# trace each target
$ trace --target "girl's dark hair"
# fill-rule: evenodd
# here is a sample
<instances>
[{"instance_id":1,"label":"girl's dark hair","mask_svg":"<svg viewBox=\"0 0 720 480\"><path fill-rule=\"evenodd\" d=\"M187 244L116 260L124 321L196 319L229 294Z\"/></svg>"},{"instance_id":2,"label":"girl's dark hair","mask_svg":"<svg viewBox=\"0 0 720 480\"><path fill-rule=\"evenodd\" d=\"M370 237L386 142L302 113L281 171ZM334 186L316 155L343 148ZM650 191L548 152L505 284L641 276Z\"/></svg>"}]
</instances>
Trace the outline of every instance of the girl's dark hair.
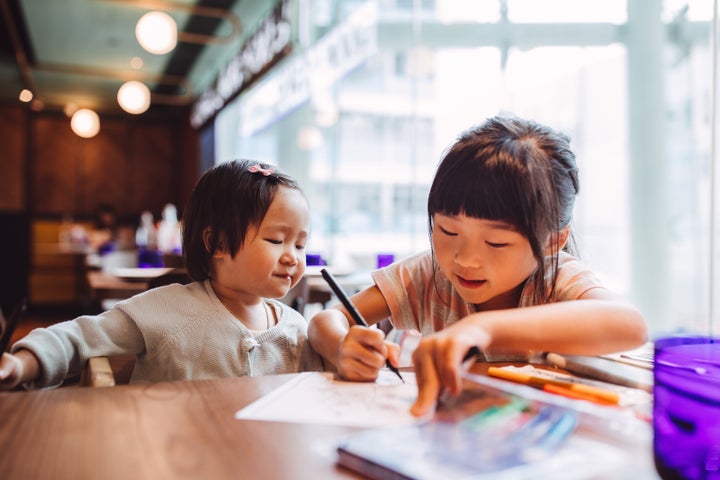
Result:
<instances>
[{"instance_id":1,"label":"girl's dark hair","mask_svg":"<svg viewBox=\"0 0 720 480\"><path fill-rule=\"evenodd\" d=\"M228 250L233 257L243 244L249 227L260 225L280 186L302 191L295 180L277 170L274 166L250 160L236 160L216 165L204 173L195 186L183 215L183 250L189 276L195 281L202 281L212 277L212 255L220 247ZM204 242L203 233L208 228L211 233L207 248Z\"/></svg>"},{"instance_id":2,"label":"girl's dark hair","mask_svg":"<svg viewBox=\"0 0 720 480\"><path fill-rule=\"evenodd\" d=\"M428 217L430 234L432 234L434 214L454 215L463 214L472 218L505 221L512 225L528 239L538 266L535 278L536 302L545 302L552 296L557 275L558 254L546 260L543 249L549 240L555 242L561 229L570 225L575 198L579 190L578 170L568 137L536 122L512 117L494 117L463 133L442 159L430 189L428 201ZM551 273L550 291L547 287L546 276L549 268ZM565 249L572 252L572 242L567 243Z\"/></svg>"}]
</instances>

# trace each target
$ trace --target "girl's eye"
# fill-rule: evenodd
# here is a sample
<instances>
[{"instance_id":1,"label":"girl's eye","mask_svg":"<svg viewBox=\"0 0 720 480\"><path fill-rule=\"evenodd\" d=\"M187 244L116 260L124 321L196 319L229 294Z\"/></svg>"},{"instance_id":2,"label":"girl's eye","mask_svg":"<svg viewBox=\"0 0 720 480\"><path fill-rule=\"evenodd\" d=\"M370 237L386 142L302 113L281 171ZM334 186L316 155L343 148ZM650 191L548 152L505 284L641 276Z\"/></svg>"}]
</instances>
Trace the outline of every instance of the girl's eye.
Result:
<instances>
[{"instance_id":1,"label":"girl's eye","mask_svg":"<svg viewBox=\"0 0 720 480\"><path fill-rule=\"evenodd\" d=\"M441 226L438 226L439 230L444 234L450 236L457 236L457 233L451 232L447 230Z\"/></svg>"},{"instance_id":2,"label":"girl's eye","mask_svg":"<svg viewBox=\"0 0 720 480\"><path fill-rule=\"evenodd\" d=\"M282 244L282 240L270 239L269 238L265 240L269 242L269 243L277 245Z\"/></svg>"},{"instance_id":3,"label":"girl's eye","mask_svg":"<svg viewBox=\"0 0 720 480\"><path fill-rule=\"evenodd\" d=\"M305 245L298 244L297 246L296 244L296 249L300 250L304 250L305 249Z\"/></svg>"},{"instance_id":4,"label":"girl's eye","mask_svg":"<svg viewBox=\"0 0 720 480\"><path fill-rule=\"evenodd\" d=\"M486 242L487 245L493 248L501 248L505 247L509 245L508 243L502 243Z\"/></svg>"}]
</instances>

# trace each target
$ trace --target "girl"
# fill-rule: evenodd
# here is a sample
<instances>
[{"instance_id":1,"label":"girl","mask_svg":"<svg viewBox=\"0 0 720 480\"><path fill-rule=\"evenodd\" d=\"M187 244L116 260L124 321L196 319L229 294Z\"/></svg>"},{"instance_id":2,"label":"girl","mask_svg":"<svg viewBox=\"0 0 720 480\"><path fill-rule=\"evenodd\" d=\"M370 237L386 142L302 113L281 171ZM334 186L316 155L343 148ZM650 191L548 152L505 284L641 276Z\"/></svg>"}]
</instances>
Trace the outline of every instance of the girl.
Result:
<instances>
[{"instance_id":1,"label":"girl","mask_svg":"<svg viewBox=\"0 0 720 480\"><path fill-rule=\"evenodd\" d=\"M643 315L602 286L593 273L571 255L571 215L578 188L578 172L568 138L544 126L523 119L495 117L464 133L447 153L438 168L429 192L428 205L429 230L432 249L373 273L374 285L353 296L352 301L370 325L389 316L397 329L418 331L424 336L412 356L420 392L411 413L422 416L432 408L443 389L455 395L460 391L462 362L472 347L477 347L490 361L521 355L525 361L542 352L595 355L636 347L646 341L647 331ZM396 366L400 348L385 341L382 330L350 326L348 314L341 305L316 314L309 325L309 338L315 350L335 365L340 375L349 380L373 381L388 357Z\"/></svg>"},{"instance_id":2,"label":"girl","mask_svg":"<svg viewBox=\"0 0 720 480\"><path fill-rule=\"evenodd\" d=\"M309 225L308 203L296 182L268 165L247 161L235 161L217 165L202 176L191 195L183 221L183 247L189 276L196 282L187 285L173 284L144 292L97 316L84 316L43 329L36 329L12 346L12 354L4 354L0 363L0 388L9 389L21 383L31 387L57 386L68 376L79 372L90 357L134 354L137 360L130 382L148 382L287 373L308 369L321 369L321 359L313 353L306 340L306 320L299 314L274 298L282 298L301 278L305 269L305 247Z\"/></svg>"}]
</instances>

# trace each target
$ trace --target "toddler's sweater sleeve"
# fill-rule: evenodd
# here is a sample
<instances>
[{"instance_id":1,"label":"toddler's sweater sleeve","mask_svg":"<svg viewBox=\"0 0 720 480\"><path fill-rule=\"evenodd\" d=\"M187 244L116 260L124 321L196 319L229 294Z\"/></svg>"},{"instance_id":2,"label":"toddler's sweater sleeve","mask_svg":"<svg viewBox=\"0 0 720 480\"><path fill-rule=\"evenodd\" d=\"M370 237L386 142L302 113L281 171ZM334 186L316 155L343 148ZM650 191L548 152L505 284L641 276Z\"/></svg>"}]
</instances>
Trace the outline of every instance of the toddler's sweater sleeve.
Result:
<instances>
[{"instance_id":1,"label":"toddler's sweater sleeve","mask_svg":"<svg viewBox=\"0 0 720 480\"><path fill-rule=\"evenodd\" d=\"M59 386L66 377L80 373L89 358L96 356L138 354L144 350L144 343L142 334L135 323L120 310L114 309L95 316L83 316L47 327L33 330L25 337L13 345L12 352L14 353L21 349L28 349L38 358L41 370L40 377L26 385L27 388L42 388Z\"/></svg>"}]
</instances>

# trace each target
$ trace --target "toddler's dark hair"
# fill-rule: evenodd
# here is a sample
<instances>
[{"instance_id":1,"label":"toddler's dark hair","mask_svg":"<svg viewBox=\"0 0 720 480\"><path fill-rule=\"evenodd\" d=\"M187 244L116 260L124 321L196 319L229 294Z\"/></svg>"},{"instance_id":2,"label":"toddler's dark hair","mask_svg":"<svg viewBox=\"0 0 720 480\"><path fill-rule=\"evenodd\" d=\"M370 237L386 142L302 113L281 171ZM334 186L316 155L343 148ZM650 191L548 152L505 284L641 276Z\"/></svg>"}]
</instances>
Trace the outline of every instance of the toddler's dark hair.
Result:
<instances>
[{"instance_id":1,"label":"toddler's dark hair","mask_svg":"<svg viewBox=\"0 0 720 480\"><path fill-rule=\"evenodd\" d=\"M202 281L212 277L212 255L219 247L227 249L233 257L243 244L249 227L260 225L280 186L286 187L302 191L294 179L278 171L274 166L252 160L235 160L216 165L204 173L195 186L183 215L183 251L189 276L195 281ZM204 231L209 228L210 233L207 248L203 238Z\"/></svg>"}]
</instances>

